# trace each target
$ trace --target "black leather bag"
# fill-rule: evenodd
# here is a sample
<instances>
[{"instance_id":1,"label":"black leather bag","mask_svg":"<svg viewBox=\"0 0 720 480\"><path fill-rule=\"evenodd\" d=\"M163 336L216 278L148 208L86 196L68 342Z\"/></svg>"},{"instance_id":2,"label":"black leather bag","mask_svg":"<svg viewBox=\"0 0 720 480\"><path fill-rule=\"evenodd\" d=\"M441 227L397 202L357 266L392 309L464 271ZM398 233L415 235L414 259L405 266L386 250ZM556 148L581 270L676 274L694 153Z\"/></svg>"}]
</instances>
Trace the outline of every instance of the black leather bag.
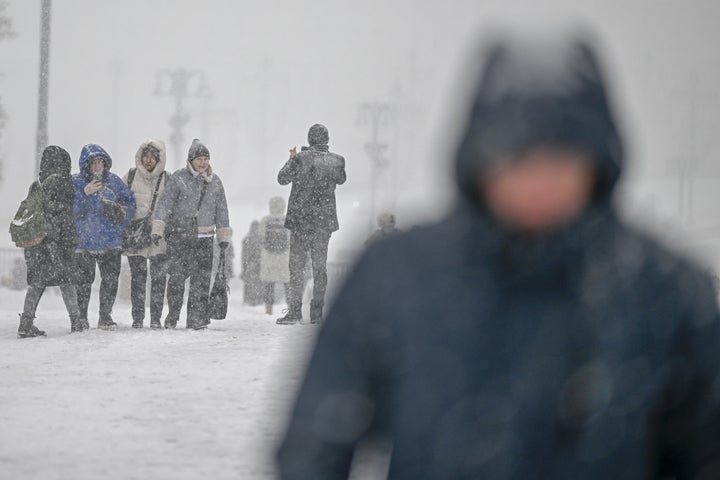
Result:
<instances>
[{"instance_id":1,"label":"black leather bag","mask_svg":"<svg viewBox=\"0 0 720 480\"><path fill-rule=\"evenodd\" d=\"M228 307L228 287L225 272L225 251L223 248L220 253L220 258L218 264L218 268L215 279L208 301L208 313L210 318L216 320L221 320L226 318Z\"/></svg>"},{"instance_id":2,"label":"black leather bag","mask_svg":"<svg viewBox=\"0 0 720 480\"><path fill-rule=\"evenodd\" d=\"M150 246L152 242L151 235L152 224L150 215L140 219L132 220L123 233L123 237L122 246L125 251L136 251L144 249Z\"/></svg>"}]
</instances>

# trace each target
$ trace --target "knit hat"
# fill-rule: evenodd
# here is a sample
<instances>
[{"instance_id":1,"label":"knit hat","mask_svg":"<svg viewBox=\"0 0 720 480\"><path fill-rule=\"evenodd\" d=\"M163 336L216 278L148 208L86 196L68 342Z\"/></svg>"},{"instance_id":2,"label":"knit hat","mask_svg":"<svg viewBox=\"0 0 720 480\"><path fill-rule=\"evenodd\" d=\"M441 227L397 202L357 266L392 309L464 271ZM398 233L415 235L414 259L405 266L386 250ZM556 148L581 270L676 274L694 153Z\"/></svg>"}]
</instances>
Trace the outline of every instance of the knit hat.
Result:
<instances>
[{"instance_id":1,"label":"knit hat","mask_svg":"<svg viewBox=\"0 0 720 480\"><path fill-rule=\"evenodd\" d=\"M188 152L188 161L191 162L195 159L199 157L205 156L209 158L210 154L208 148L198 139L194 139L190 148Z\"/></svg>"}]
</instances>

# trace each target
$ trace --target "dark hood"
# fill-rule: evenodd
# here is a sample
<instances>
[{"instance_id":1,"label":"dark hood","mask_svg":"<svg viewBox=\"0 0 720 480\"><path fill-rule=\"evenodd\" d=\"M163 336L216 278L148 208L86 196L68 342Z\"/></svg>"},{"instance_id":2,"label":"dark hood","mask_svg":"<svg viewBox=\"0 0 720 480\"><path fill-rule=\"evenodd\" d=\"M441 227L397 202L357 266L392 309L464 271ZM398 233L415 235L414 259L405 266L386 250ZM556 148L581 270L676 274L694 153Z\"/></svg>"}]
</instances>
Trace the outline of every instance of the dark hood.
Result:
<instances>
[{"instance_id":1,"label":"dark hood","mask_svg":"<svg viewBox=\"0 0 720 480\"><path fill-rule=\"evenodd\" d=\"M44 182L50 175L57 174L66 177L70 177L71 173L71 158L68 152L61 147L52 145L45 148L42 154L39 173L39 181Z\"/></svg>"},{"instance_id":2,"label":"dark hood","mask_svg":"<svg viewBox=\"0 0 720 480\"><path fill-rule=\"evenodd\" d=\"M324 146L329 144L329 134L328 129L324 126L320 124L316 124L309 128L308 137L308 142L310 146Z\"/></svg>"},{"instance_id":3,"label":"dark hood","mask_svg":"<svg viewBox=\"0 0 720 480\"><path fill-rule=\"evenodd\" d=\"M609 199L620 176L623 162L623 147L621 138L610 108L607 89L599 62L590 41L579 36L575 35L550 40L531 38L526 39L506 38L493 42L485 61L465 131L459 146L456 159L456 178L464 198L478 204L477 177L500 157L512 156L537 145L558 145L578 147L591 152L596 163L598 179L595 201L605 202Z\"/></svg>"}]
</instances>

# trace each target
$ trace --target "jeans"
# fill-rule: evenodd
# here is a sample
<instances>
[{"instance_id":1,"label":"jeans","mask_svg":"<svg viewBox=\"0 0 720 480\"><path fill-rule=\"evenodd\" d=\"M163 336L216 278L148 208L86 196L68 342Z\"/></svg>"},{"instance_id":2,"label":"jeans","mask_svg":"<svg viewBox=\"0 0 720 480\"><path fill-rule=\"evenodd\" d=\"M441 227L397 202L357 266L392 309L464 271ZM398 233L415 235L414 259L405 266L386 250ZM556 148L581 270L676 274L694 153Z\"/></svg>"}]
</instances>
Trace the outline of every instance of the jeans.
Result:
<instances>
[{"instance_id":1,"label":"jeans","mask_svg":"<svg viewBox=\"0 0 720 480\"><path fill-rule=\"evenodd\" d=\"M138 256L128 256L127 258L131 273L131 294L132 316L133 321L142 323L145 317L146 290L149 264L150 282L150 314L151 322L160 322L163 310L167 279L167 258L164 254L149 258Z\"/></svg>"},{"instance_id":2,"label":"jeans","mask_svg":"<svg viewBox=\"0 0 720 480\"><path fill-rule=\"evenodd\" d=\"M169 260L169 275L167 291L169 309L168 318L175 324L179 318L182 306L185 288L185 280L190 277L189 294L187 309L187 328L200 328L210 323L208 308L208 300L211 281L213 258L214 239L210 237L193 239L181 249L174 251Z\"/></svg>"},{"instance_id":3,"label":"jeans","mask_svg":"<svg viewBox=\"0 0 720 480\"><path fill-rule=\"evenodd\" d=\"M312 264L314 287L311 308L311 318L318 318L322 315L322 311L327 285L327 260L328 248L331 232L323 230L308 232L293 229L290 240L290 258L289 262L290 272L290 292L288 303L291 312L300 315L302 305L302 297L305 283L304 276L308 250L309 251Z\"/></svg>"},{"instance_id":4,"label":"jeans","mask_svg":"<svg viewBox=\"0 0 720 480\"><path fill-rule=\"evenodd\" d=\"M101 278L99 315L101 319L111 318L112 309L116 298L121 265L121 249L116 249L98 253L90 252L81 252L76 254L76 260L79 273L79 283L77 289L78 304L81 318L88 319L88 308L91 292L91 288L95 278L96 264L99 268Z\"/></svg>"}]
</instances>

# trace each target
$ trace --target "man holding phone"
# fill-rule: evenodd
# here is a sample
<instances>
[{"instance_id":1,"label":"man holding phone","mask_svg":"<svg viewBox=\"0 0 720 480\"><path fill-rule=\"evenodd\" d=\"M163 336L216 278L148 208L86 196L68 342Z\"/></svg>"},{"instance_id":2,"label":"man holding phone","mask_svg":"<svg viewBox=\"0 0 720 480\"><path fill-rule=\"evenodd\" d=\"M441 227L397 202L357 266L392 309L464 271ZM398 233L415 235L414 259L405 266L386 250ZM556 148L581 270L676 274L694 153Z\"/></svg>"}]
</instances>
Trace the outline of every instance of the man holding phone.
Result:
<instances>
[{"instance_id":1,"label":"man holding phone","mask_svg":"<svg viewBox=\"0 0 720 480\"><path fill-rule=\"evenodd\" d=\"M311 259L313 272L314 288L310 314L312 323L321 323L327 280L327 256L329 240L332 233L339 229L335 195L335 187L346 182L345 161L343 157L329 151L329 134L326 127L318 123L309 128L308 138L309 146L298 154L296 148L290 149L290 158L278 173L278 182L282 185L292 184L285 226L291 231L290 246L290 293L288 301L289 309L287 315L277 320L277 324L294 324L302 321L302 298L305 267L309 251Z\"/></svg>"}]
</instances>

